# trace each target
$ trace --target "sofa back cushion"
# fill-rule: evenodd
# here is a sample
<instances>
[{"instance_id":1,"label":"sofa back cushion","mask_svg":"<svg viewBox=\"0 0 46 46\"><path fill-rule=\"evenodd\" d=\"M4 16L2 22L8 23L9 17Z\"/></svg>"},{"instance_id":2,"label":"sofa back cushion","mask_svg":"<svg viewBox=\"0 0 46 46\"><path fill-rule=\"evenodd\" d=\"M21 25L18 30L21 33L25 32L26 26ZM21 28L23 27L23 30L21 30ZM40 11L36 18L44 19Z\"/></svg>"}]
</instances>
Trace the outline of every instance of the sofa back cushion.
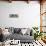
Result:
<instances>
[{"instance_id":1,"label":"sofa back cushion","mask_svg":"<svg viewBox=\"0 0 46 46\"><path fill-rule=\"evenodd\" d=\"M14 33L14 27L9 27L8 32L12 33L13 35Z\"/></svg>"},{"instance_id":2,"label":"sofa back cushion","mask_svg":"<svg viewBox=\"0 0 46 46\"><path fill-rule=\"evenodd\" d=\"M14 33L20 33L21 29L19 28L14 28Z\"/></svg>"},{"instance_id":3,"label":"sofa back cushion","mask_svg":"<svg viewBox=\"0 0 46 46\"><path fill-rule=\"evenodd\" d=\"M21 32L24 36L26 34L27 30L27 28L23 29L21 29Z\"/></svg>"}]
</instances>

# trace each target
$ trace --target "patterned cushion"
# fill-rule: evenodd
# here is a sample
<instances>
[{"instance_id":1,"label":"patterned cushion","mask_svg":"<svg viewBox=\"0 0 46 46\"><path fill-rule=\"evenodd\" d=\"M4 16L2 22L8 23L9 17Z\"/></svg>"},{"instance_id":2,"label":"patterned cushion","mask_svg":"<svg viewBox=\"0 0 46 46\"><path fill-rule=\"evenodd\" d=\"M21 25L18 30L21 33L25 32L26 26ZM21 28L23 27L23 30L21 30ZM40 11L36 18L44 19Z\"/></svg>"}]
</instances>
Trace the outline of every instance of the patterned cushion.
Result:
<instances>
[{"instance_id":1,"label":"patterned cushion","mask_svg":"<svg viewBox=\"0 0 46 46\"><path fill-rule=\"evenodd\" d=\"M19 28L15 28L14 31L14 33L20 33L21 29Z\"/></svg>"},{"instance_id":2,"label":"patterned cushion","mask_svg":"<svg viewBox=\"0 0 46 46\"><path fill-rule=\"evenodd\" d=\"M14 31L14 27L9 27L8 32L12 33L13 35Z\"/></svg>"}]
</instances>

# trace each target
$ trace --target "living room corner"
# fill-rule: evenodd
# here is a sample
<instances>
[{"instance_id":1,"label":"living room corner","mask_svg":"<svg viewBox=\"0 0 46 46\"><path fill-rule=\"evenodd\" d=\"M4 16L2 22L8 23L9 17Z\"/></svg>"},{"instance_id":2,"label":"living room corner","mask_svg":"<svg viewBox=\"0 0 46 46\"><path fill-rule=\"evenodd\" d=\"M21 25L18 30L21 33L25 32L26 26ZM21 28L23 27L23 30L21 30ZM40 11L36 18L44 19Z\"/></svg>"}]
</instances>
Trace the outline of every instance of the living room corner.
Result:
<instances>
[{"instance_id":1,"label":"living room corner","mask_svg":"<svg viewBox=\"0 0 46 46\"><path fill-rule=\"evenodd\" d=\"M4 1L0 1L0 46L46 46L46 17L45 19L46 15L46 1L42 2L44 1L34 0L30 1L32 0L24 0L26 1L22 0L23 1L19 0L21 1L17 0L16 1L14 0L8 0L10 1L6 0Z\"/></svg>"}]
</instances>

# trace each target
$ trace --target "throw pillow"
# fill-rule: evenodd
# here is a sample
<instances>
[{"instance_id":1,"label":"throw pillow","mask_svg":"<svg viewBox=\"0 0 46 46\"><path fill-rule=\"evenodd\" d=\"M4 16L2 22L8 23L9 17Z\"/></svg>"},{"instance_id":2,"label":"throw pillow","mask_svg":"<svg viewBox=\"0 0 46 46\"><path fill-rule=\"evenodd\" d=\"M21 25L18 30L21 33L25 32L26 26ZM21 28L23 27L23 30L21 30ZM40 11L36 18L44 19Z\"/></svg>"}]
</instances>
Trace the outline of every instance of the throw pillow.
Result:
<instances>
[{"instance_id":1,"label":"throw pillow","mask_svg":"<svg viewBox=\"0 0 46 46\"><path fill-rule=\"evenodd\" d=\"M20 33L21 29L19 28L15 28L14 31L14 33Z\"/></svg>"},{"instance_id":2,"label":"throw pillow","mask_svg":"<svg viewBox=\"0 0 46 46\"><path fill-rule=\"evenodd\" d=\"M21 33L24 35L27 31L27 29L21 29Z\"/></svg>"}]
</instances>

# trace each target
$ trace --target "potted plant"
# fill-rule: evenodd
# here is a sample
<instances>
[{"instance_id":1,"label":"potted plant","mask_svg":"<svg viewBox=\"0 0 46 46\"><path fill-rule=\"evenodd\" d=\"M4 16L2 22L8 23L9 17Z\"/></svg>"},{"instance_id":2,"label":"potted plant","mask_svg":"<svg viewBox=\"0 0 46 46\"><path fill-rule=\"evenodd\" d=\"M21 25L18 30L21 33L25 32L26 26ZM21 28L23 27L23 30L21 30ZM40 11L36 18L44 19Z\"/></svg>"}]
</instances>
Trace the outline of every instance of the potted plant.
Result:
<instances>
[{"instance_id":1,"label":"potted plant","mask_svg":"<svg viewBox=\"0 0 46 46\"><path fill-rule=\"evenodd\" d=\"M38 31L37 33L38 27L32 27L35 32L34 33L34 39L35 41L38 36Z\"/></svg>"},{"instance_id":2,"label":"potted plant","mask_svg":"<svg viewBox=\"0 0 46 46\"><path fill-rule=\"evenodd\" d=\"M33 30L35 30L34 36L34 40L36 40L38 37L41 38L42 34L43 33L38 31L39 28L37 27L33 27L32 26Z\"/></svg>"}]
</instances>

